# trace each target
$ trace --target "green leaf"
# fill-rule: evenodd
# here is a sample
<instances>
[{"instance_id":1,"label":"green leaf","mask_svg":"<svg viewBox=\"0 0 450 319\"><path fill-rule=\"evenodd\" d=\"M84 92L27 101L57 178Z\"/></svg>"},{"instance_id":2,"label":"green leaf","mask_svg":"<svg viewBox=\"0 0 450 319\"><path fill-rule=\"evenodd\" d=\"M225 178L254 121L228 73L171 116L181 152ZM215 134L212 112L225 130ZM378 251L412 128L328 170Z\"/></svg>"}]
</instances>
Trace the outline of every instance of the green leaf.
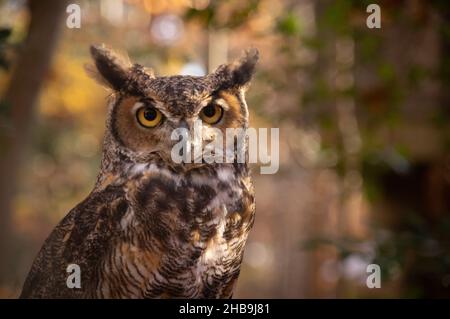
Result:
<instances>
[{"instance_id":1,"label":"green leaf","mask_svg":"<svg viewBox=\"0 0 450 319\"><path fill-rule=\"evenodd\" d=\"M291 12L289 12L278 21L277 30L281 33L288 36L294 36L299 34L301 29L298 16Z\"/></svg>"}]
</instances>

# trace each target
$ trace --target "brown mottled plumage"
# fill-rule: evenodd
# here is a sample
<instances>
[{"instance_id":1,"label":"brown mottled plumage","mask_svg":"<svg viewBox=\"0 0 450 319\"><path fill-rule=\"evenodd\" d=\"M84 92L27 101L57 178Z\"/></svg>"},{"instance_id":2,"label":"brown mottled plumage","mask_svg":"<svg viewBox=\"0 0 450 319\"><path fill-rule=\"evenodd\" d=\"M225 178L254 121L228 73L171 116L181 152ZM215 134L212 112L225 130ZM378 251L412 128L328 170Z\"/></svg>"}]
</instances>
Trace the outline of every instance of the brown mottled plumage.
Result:
<instances>
[{"instance_id":1,"label":"brown mottled plumage","mask_svg":"<svg viewBox=\"0 0 450 319\"><path fill-rule=\"evenodd\" d=\"M203 125L206 132L213 127L225 133L226 128L248 128L248 112L244 94L252 75L258 57L257 50L250 50L239 60L231 64L220 66L215 72L203 77L183 76L155 77L152 71L136 64L131 65L104 46L95 46L90 49L96 66L89 71L101 82L113 89L113 97L110 103L104 142L101 168L96 185L88 197L69 212L46 240L34 263L23 287L21 298L230 298L238 277L245 243L254 219L254 193L247 163L222 163L176 164L169 155L175 142L170 139L172 130L180 126L192 129L193 122L207 105L218 103L224 107L221 120L212 125ZM136 106L152 107L162 113L163 119L159 125L149 128L138 125ZM68 274L65 270L70 263L81 267L81 288L68 288L66 282Z\"/></svg>"}]
</instances>

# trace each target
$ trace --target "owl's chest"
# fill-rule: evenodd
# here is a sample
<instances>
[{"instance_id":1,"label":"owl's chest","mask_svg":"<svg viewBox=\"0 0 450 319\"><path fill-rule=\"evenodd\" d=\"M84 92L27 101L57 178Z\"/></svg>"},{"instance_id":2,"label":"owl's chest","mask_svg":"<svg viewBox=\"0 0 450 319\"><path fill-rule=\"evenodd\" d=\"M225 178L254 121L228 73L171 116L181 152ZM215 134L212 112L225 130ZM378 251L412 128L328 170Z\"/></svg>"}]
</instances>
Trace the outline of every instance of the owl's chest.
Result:
<instances>
[{"instance_id":1,"label":"owl's chest","mask_svg":"<svg viewBox=\"0 0 450 319\"><path fill-rule=\"evenodd\" d=\"M250 179L238 178L230 171L219 172L214 176L193 176L188 180L165 174L156 174L145 177L134 185L129 195L133 208L128 223L134 223L140 231L140 236L132 238L145 238L145 242L134 242L131 246L134 250L129 259L128 263L136 263L132 260L140 260L141 273L146 273L142 278L146 296L156 297L161 296L188 297L212 297L225 296L231 293L231 289L239 272L245 242L253 222L254 214L254 199ZM158 284L154 284L156 277Z\"/></svg>"}]
</instances>

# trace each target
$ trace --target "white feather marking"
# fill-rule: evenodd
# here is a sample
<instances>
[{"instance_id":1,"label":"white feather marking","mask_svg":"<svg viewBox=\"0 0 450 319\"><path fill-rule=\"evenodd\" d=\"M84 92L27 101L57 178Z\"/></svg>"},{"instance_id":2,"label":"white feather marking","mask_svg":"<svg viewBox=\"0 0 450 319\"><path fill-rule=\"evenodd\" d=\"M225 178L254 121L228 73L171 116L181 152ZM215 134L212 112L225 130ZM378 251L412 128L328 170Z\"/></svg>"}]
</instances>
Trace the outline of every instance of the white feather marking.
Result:
<instances>
[{"instance_id":1,"label":"white feather marking","mask_svg":"<svg viewBox=\"0 0 450 319\"><path fill-rule=\"evenodd\" d=\"M137 163L139 164L134 164L131 166L131 170L130 170L133 175L139 174L142 173L147 170L148 166L148 164L146 163Z\"/></svg>"},{"instance_id":2,"label":"white feather marking","mask_svg":"<svg viewBox=\"0 0 450 319\"><path fill-rule=\"evenodd\" d=\"M224 182L229 182L234 179L234 176L233 171L229 168L222 168L217 171L217 175L219 179L220 180Z\"/></svg>"}]
</instances>

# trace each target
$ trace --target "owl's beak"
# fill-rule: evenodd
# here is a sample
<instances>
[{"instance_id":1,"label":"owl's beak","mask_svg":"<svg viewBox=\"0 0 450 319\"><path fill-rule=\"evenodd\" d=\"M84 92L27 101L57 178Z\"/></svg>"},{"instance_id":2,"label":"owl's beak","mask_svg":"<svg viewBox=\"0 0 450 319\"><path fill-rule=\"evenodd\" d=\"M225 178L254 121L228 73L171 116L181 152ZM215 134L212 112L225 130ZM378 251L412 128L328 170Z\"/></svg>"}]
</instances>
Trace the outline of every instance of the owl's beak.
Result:
<instances>
[{"instance_id":1,"label":"owl's beak","mask_svg":"<svg viewBox=\"0 0 450 319\"><path fill-rule=\"evenodd\" d=\"M179 123L179 124L178 128L183 129L188 129L186 130L191 131L190 125L188 124L186 120L181 120Z\"/></svg>"},{"instance_id":2,"label":"owl's beak","mask_svg":"<svg viewBox=\"0 0 450 319\"><path fill-rule=\"evenodd\" d=\"M176 128L178 130L178 134L179 139L175 139L173 145L177 148L176 155L182 157L182 162L184 165L191 166L194 164L203 164L203 152L202 129L198 127L195 122L190 122L185 120L181 120Z\"/></svg>"}]
</instances>

